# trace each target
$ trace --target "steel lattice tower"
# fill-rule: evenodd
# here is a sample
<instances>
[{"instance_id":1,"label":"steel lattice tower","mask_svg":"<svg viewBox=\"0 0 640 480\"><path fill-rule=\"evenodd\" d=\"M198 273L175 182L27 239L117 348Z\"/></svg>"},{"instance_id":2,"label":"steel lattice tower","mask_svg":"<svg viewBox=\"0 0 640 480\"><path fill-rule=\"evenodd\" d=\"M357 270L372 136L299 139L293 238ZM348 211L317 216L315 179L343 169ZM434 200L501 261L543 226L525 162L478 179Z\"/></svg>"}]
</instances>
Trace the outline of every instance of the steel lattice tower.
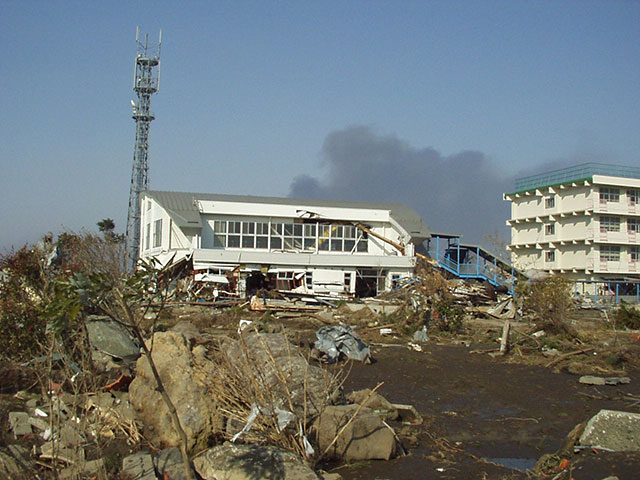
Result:
<instances>
[{"instance_id":1,"label":"steel lattice tower","mask_svg":"<svg viewBox=\"0 0 640 480\"><path fill-rule=\"evenodd\" d=\"M137 94L138 102L131 101L133 112L132 118L136 121L136 134L131 181L126 236L126 245L131 271L135 268L138 258L141 228L140 221L140 194L148 188L148 171L149 131L151 121L155 119L151 112L151 96L159 90L160 66L160 51L162 34L160 30L158 44L150 47L147 33L143 43L140 39L140 32L138 27L136 35L137 54L135 60L133 89Z\"/></svg>"}]
</instances>

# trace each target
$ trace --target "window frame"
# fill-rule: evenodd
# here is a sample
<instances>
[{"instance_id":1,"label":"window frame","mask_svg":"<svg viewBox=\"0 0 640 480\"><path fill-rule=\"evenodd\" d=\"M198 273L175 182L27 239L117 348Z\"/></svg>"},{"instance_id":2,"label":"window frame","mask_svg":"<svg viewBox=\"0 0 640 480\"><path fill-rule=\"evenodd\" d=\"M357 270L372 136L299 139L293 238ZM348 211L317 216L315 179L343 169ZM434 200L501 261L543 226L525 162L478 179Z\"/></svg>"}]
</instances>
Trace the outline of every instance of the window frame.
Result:
<instances>
[{"instance_id":1,"label":"window frame","mask_svg":"<svg viewBox=\"0 0 640 480\"><path fill-rule=\"evenodd\" d=\"M158 248L162 246L162 220L161 218L156 220L152 223L154 224L153 231L153 244L152 242L153 247L151 248Z\"/></svg>"},{"instance_id":2,"label":"window frame","mask_svg":"<svg viewBox=\"0 0 640 480\"><path fill-rule=\"evenodd\" d=\"M610 187L599 187L599 195L600 203L605 203L610 202L615 203L619 202L620 192L620 188Z\"/></svg>"},{"instance_id":3,"label":"window frame","mask_svg":"<svg viewBox=\"0 0 640 480\"><path fill-rule=\"evenodd\" d=\"M615 262L620 262L620 245L600 245L599 251L599 255L600 261Z\"/></svg>"},{"instance_id":4,"label":"window frame","mask_svg":"<svg viewBox=\"0 0 640 480\"><path fill-rule=\"evenodd\" d=\"M551 236L555 235L555 223L547 223L549 224L545 224L545 236Z\"/></svg>"},{"instance_id":5,"label":"window frame","mask_svg":"<svg viewBox=\"0 0 640 480\"><path fill-rule=\"evenodd\" d=\"M620 218L616 216L600 216L599 218L600 232L604 233L607 232L620 232Z\"/></svg>"}]
</instances>

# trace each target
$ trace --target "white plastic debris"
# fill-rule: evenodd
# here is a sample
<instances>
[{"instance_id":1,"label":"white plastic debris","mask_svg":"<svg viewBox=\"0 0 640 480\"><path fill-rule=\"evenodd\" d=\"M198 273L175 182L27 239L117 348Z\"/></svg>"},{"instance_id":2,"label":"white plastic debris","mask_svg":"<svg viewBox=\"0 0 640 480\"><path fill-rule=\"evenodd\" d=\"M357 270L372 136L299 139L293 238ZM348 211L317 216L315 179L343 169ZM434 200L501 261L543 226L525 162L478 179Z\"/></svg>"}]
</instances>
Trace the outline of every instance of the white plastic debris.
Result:
<instances>
[{"instance_id":1,"label":"white plastic debris","mask_svg":"<svg viewBox=\"0 0 640 480\"><path fill-rule=\"evenodd\" d=\"M238 333L239 334L243 331L250 325L254 322L249 320L243 319L239 320Z\"/></svg>"}]
</instances>

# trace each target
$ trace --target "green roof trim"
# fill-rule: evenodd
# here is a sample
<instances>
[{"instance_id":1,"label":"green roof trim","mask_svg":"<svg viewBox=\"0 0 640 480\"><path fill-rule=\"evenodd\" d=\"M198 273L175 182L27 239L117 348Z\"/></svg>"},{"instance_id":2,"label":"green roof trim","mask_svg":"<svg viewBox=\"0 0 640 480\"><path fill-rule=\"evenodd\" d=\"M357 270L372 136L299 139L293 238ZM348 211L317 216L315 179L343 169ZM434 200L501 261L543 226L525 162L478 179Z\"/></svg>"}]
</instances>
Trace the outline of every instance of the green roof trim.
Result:
<instances>
[{"instance_id":1,"label":"green roof trim","mask_svg":"<svg viewBox=\"0 0 640 480\"><path fill-rule=\"evenodd\" d=\"M511 193L506 193L503 195L508 196L525 193L530 191L539 189L548 188L564 185L568 183L572 183L588 181L593 181L593 177L587 177L571 180L569 180L553 184L546 185L542 185L527 189L518 191Z\"/></svg>"}]
</instances>

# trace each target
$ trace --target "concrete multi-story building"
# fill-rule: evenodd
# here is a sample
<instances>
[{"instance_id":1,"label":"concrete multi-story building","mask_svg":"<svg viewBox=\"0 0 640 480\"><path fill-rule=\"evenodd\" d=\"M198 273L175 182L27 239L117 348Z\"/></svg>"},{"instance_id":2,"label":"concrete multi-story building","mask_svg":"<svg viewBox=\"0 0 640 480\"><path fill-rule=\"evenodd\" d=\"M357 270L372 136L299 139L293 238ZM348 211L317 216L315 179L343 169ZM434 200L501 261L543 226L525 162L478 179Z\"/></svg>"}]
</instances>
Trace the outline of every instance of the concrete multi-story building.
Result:
<instances>
[{"instance_id":1,"label":"concrete multi-story building","mask_svg":"<svg viewBox=\"0 0 640 480\"><path fill-rule=\"evenodd\" d=\"M173 192L148 191L141 195L141 238L138 255L143 261L154 257L163 263L188 258L196 274L196 280L225 285L232 283L239 294L252 289L250 283L267 281L277 289L302 293L371 296L391 287L396 279L412 275L416 262L415 247L422 244L431 235L416 211L397 204L348 202Z\"/></svg>"},{"instance_id":2,"label":"concrete multi-story building","mask_svg":"<svg viewBox=\"0 0 640 480\"><path fill-rule=\"evenodd\" d=\"M577 166L517 179L514 193L504 193L504 199L511 202L511 218L506 222L511 228L511 242L509 247L515 267L524 271L533 269L565 274L573 280L593 285L598 282L640 281L640 168L588 163Z\"/></svg>"}]
</instances>

